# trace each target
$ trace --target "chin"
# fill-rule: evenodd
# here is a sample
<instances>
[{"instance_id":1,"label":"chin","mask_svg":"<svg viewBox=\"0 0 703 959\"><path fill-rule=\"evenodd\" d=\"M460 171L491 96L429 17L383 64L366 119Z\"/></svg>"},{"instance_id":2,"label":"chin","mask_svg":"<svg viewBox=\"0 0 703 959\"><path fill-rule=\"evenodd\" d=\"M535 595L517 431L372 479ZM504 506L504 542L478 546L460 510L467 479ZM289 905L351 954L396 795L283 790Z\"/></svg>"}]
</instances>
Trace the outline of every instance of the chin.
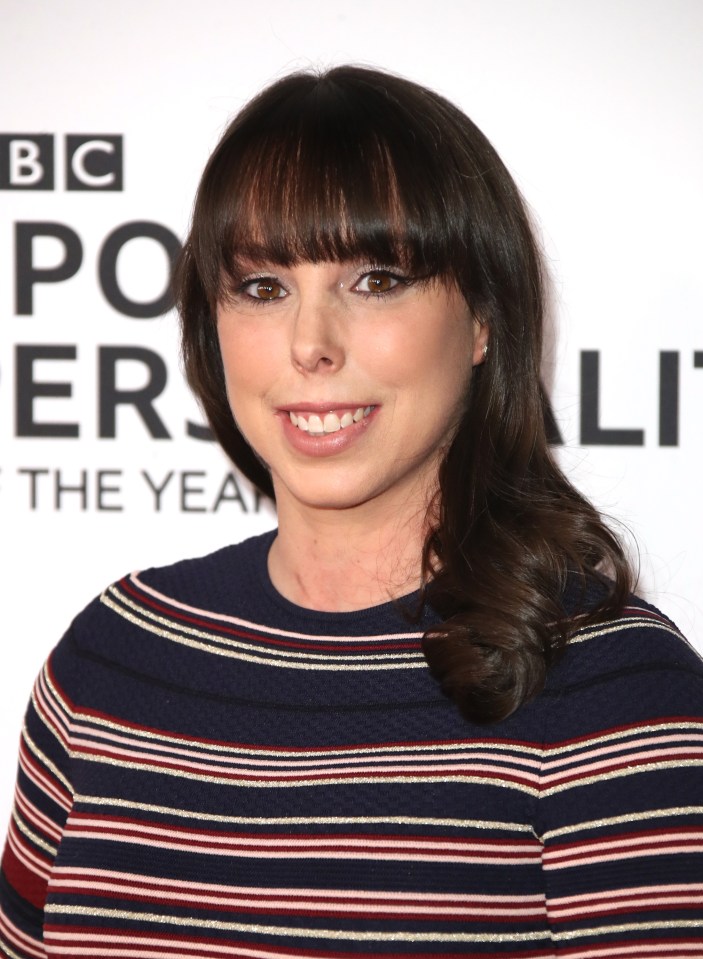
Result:
<instances>
[{"instance_id":1,"label":"chin","mask_svg":"<svg viewBox=\"0 0 703 959\"><path fill-rule=\"evenodd\" d=\"M326 510L346 510L361 506L376 499L384 491L372 484L351 482L347 470L344 476L308 476L305 483L297 476L295 482L288 484L274 476L274 483L277 501L280 505L282 500L296 502L307 508Z\"/></svg>"}]
</instances>

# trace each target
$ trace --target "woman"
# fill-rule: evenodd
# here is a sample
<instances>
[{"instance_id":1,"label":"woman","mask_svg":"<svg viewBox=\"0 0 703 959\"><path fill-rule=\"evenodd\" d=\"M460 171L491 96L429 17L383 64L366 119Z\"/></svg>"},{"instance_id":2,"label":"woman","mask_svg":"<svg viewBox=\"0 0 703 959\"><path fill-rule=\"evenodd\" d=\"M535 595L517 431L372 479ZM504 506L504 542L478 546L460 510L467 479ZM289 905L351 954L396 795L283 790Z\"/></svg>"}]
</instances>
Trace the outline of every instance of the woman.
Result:
<instances>
[{"instance_id":1,"label":"woman","mask_svg":"<svg viewBox=\"0 0 703 959\"><path fill-rule=\"evenodd\" d=\"M127 576L77 617L37 682L23 738L16 808L4 859L3 944L7 955L258 957L429 956L688 956L703 954L703 668L671 623L630 593L630 573L620 545L554 464L547 446L539 371L544 294L541 261L520 194L492 147L462 112L431 91L372 70L345 67L282 79L250 103L229 127L205 170L177 279L186 371L222 446L254 483L277 500L279 530L198 560Z\"/></svg>"}]
</instances>

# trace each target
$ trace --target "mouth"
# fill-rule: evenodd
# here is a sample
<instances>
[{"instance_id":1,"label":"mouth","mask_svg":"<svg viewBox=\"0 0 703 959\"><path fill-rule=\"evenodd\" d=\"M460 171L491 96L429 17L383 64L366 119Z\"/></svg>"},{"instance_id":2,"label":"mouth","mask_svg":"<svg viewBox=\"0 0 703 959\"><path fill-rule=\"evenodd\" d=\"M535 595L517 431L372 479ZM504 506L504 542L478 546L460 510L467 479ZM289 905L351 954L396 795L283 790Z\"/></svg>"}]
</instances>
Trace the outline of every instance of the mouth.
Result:
<instances>
[{"instance_id":1,"label":"mouth","mask_svg":"<svg viewBox=\"0 0 703 959\"><path fill-rule=\"evenodd\" d=\"M367 418L375 408L374 406L366 406L335 411L331 411L323 414L314 413L304 414L288 411L290 422L299 430L313 436L323 436L341 431Z\"/></svg>"}]
</instances>

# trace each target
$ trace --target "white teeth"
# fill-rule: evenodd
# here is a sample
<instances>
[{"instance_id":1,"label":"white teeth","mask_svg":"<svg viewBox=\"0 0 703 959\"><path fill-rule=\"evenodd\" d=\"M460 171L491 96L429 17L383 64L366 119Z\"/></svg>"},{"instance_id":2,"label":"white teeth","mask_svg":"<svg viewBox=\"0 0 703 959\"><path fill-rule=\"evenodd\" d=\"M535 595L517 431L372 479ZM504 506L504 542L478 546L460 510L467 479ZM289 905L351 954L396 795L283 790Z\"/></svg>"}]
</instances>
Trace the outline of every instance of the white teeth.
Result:
<instances>
[{"instance_id":1,"label":"white teeth","mask_svg":"<svg viewBox=\"0 0 703 959\"><path fill-rule=\"evenodd\" d=\"M339 431L341 427L340 418L334 413L327 413L324 418L323 425L325 433L330 433Z\"/></svg>"},{"instance_id":2,"label":"white teeth","mask_svg":"<svg viewBox=\"0 0 703 959\"><path fill-rule=\"evenodd\" d=\"M368 416L374 407L358 407L353 414L347 411L340 418L336 413L330 412L324 415L324 419L316 414L311 414L307 419L302 415L289 411L289 417L292 424L302 431L306 431L315 437L333 433L359 422L364 418Z\"/></svg>"},{"instance_id":3,"label":"white teeth","mask_svg":"<svg viewBox=\"0 0 703 959\"><path fill-rule=\"evenodd\" d=\"M308 420L308 429L311 435L322 435L324 432L324 426L320 417L313 413Z\"/></svg>"}]
</instances>

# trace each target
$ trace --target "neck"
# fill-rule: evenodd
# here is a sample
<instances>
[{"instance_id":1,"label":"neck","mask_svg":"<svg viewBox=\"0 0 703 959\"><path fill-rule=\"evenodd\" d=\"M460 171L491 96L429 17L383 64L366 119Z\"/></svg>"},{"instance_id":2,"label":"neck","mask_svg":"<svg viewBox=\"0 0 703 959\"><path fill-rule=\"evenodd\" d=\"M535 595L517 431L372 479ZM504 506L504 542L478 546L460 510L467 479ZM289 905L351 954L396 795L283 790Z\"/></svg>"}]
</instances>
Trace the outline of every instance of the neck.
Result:
<instances>
[{"instance_id":1,"label":"neck","mask_svg":"<svg viewBox=\"0 0 703 959\"><path fill-rule=\"evenodd\" d=\"M279 592L293 603L311 609L342 612L366 608L384 603L418 589L421 584L421 559L426 523L424 505L412 511L405 505L401 517L371 503L345 510L308 510L289 506L279 502L279 531L270 551L268 563L271 580Z\"/></svg>"}]
</instances>

